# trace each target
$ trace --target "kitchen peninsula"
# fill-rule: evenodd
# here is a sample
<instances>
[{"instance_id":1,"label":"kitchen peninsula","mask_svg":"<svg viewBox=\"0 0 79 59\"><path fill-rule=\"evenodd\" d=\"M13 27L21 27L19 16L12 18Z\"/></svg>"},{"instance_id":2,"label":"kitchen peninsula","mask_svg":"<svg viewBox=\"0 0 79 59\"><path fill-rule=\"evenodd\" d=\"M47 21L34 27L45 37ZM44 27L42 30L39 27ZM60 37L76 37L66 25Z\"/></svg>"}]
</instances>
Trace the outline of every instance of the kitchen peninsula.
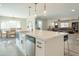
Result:
<instances>
[{"instance_id":1,"label":"kitchen peninsula","mask_svg":"<svg viewBox=\"0 0 79 59\"><path fill-rule=\"evenodd\" d=\"M18 34L17 35L16 44L20 51L26 56L63 56L64 54L64 36L69 34L65 33L59 32L48 31L40 30L34 30L36 31L26 32L17 32Z\"/></svg>"}]
</instances>

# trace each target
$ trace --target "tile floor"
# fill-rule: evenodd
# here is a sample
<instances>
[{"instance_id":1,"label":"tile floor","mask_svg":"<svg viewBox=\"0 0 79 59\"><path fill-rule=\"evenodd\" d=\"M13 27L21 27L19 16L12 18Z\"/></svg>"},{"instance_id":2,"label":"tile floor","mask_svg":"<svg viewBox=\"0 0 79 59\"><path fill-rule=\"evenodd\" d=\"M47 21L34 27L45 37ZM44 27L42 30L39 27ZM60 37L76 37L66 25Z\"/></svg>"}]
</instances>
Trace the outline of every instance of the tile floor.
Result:
<instances>
[{"instance_id":1,"label":"tile floor","mask_svg":"<svg viewBox=\"0 0 79 59\"><path fill-rule=\"evenodd\" d=\"M71 56L79 56L79 33L77 34L69 34L69 41L68 39L69 45L69 49L67 49L68 48L67 43L66 43L65 47L66 46L66 50L65 51L67 57L68 55ZM69 54L68 52L69 50Z\"/></svg>"},{"instance_id":2,"label":"tile floor","mask_svg":"<svg viewBox=\"0 0 79 59\"><path fill-rule=\"evenodd\" d=\"M15 44L15 42L16 44L15 39L11 39L13 38L9 39L5 41L4 42L4 38L3 41L1 38L0 41L0 56L23 56L23 55L18 49Z\"/></svg>"},{"instance_id":3,"label":"tile floor","mask_svg":"<svg viewBox=\"0 0 79 59\"><path fill-rule=\"evenodd\" d=\"M10 39L6 39L6 40L5 42L5 38L1 39L0 40L0 56L23 56L23 55L16 46L15 44L15 42L16 44L15 39L11 38ZM66 46L65 52L65 56L79 56L79 34L69 34L69 41L68 39L69 45L69 50L67 48L67 43L65 43L65 48ZM68 52L68 50L69 51L69 55Z\"/></svg>"}]
</instances>

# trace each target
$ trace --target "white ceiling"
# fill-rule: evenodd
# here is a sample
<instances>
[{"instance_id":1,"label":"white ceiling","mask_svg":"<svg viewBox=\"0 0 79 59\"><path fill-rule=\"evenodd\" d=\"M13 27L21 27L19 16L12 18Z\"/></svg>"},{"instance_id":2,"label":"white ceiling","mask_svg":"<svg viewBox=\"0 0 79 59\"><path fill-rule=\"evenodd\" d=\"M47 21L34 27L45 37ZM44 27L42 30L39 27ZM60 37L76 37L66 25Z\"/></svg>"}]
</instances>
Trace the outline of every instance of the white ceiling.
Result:
<instances>
[{"instance_id":1,"label":"white ceiling","mask_svg":"<svg viewBox=\"0 0 79 59\"><path fill-rule=\"evenodd\" d=\"M10 16L14 17L27 18L29 14L29 11L28 6L31 6L31 15L34 15L35 11L34 12L35 8L35 5L32 3L4 3L0 5L0 15L3 16ZM47 3L47 16L52 17L66 17L75 16L79 16L79 4L77 3ZM40 3L38 3L37 6L37 14L39 15L43 15L44 8L44 4ZM74 12L72 12L72 8L73 9L77 10ZM1 5L2 5L2 6L1 7Z\"/></svg>"}]
</instances>

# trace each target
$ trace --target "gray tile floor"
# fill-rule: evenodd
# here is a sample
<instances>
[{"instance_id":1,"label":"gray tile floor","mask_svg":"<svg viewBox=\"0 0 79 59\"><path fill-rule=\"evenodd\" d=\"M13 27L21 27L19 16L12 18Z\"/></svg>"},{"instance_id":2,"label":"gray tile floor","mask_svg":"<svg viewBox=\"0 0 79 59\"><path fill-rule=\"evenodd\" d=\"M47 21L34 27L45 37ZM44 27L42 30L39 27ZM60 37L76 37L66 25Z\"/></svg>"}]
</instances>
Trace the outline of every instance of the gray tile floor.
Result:
<instances>
[{"instance_id":1,"label":"gray tile floor","mask_svg":"<svg viewBox=\"0 0 79 59\"><path fill-rule=\"evenodd\" d=\"M0 56L23 56L23 55L16 46L16 44L14 43L16 43L14 38L10 38L6 40L3 38L4 39L0 39ZM65 48L66 46L65 51L65 56L79 56L79 34L69 34L69 41L68 39L69 45L69 49L68 51L67 44L66 42L65 44ZM68 53L69 50L69 55Z\"/></svg>"},{"instance_id":2,"label":"gray tile floor","mask_svg":"<svg viewBox=\"0 0 79 59\"><path fill-rule=\"evenodd\" d=\"M79 33L77 34L69 34L69 41L68 39L69 44L69 48L68 50L68 46L66 42L65 48L66 46L65 54L66 52L66 56L69 56L67 55L72 56L79 56ZM68 52L69 51L69 54Z\"/></svg>"},{"instance_id":3,"label":"gray tile floor","mask_svg":"<svg viewBox=\"0 0 79 59\"><path fill-rule=\"evenodd\" d=\"M15 42L16 44L15 39L14 39L10 38L12 39L8 39L5 41L4 39L0 39L0 56L23 56L23 55L18 49L15 44Z\"/></svg>"}]
</instances>

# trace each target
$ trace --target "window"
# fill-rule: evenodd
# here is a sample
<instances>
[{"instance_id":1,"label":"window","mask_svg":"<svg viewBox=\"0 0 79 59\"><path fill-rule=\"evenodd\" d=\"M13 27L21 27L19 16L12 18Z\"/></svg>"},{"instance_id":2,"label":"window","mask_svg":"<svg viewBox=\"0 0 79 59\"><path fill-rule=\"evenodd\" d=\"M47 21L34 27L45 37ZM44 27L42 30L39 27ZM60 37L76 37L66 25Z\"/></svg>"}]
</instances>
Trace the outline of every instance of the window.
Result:
<instances>
[{"instance_id":1,"label":"window","mask_svg":"<svg viewBox=\"0 0 79 59\"><path fill-rule=\"evenodd\" d=\"M69 24L67 23L61 23L60 26L63 27L69 27Z\"/></svg>"},{"instance_id":2,"label":"window","mask_svg":"<svg viewBox=\"0 0 79 59\"><path fill-rule=\"evenodd\" d=\"M5 22L2 22L1 25L1 29L6 28L6 26Z\"/></svg>"},{"instance_id":3,"label":"window","mask_svg":"<svg viewBox=\"0 0 79 59\"><path fill-rule=\"evenodd\" d=\"M20 22L21 21L14 21L10 20L12 21L2 21L1 24L1 29L5 29L16 28L20 28L21 27Z\"/></svg>"}]
</instances>

